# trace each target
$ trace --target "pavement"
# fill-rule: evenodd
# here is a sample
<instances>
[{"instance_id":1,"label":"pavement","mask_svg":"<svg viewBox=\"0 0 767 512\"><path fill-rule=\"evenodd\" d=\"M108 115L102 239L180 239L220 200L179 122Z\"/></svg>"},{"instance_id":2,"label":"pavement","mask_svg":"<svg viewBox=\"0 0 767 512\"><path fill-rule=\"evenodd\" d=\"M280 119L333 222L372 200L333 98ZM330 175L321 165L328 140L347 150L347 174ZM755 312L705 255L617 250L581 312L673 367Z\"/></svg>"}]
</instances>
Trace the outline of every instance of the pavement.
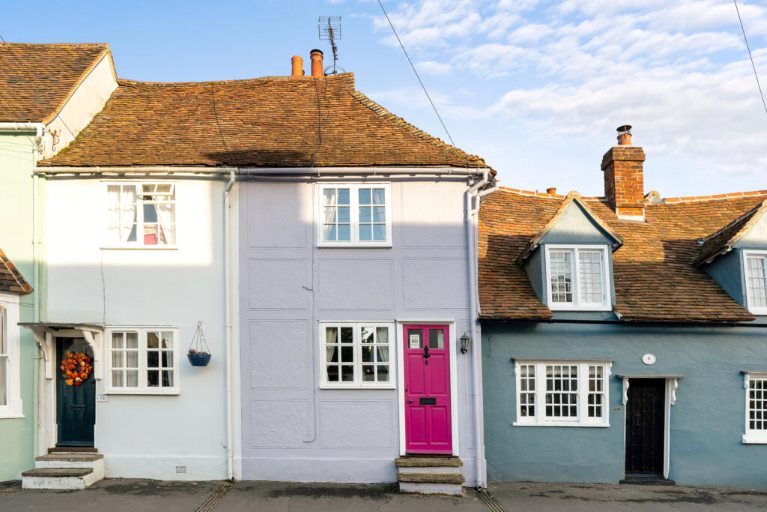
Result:
<instances>
[{"instance_id":1,"label":"pavement","mask_svg":"<svg viewBox=\"0 0 767 512\"><path fill-rule=\"evenodd\" d=\"M767 511L767 493L752 491L664 486L515 483L492 483L487 494L467 489L464 497L423 496L399 494L393 485L353 485L258 482L168 482L107 478L82 491L44 491L22 490L18 483L0 485L0 512L46 512L73 511L82 512L107 510L111 512L231 512L235 511L282 512L312 511L323 512L370 511L435 512L440 511L531 512L628 511L632 512L741 511Z\"/></svg>"}]
</instances>

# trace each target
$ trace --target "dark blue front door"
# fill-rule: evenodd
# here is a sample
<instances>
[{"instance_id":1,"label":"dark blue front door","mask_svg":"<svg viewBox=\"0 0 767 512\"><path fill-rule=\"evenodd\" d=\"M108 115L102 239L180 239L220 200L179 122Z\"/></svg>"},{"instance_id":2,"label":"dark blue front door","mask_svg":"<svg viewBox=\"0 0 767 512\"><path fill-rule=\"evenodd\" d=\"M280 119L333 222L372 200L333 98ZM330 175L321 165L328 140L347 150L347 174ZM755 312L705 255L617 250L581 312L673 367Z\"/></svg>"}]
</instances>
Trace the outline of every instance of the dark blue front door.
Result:
<instances>
[{"instance_id":1,"label":"dark blue front door","mask_svg":"<svg viewBox=\"0 0 767 512\"><path fill-rule=\"evenodd\" d=\"M95 410L95 381L92 371L84 383L79 386L67 385L60 369L57 367L57 402L58 446L93 446L94 440ZM92 351L84 339L74 338L57 338L57 353L59 362L63 360L68 352L79 353L85 353L93 359Z\"/></svg>"}]
</instances>

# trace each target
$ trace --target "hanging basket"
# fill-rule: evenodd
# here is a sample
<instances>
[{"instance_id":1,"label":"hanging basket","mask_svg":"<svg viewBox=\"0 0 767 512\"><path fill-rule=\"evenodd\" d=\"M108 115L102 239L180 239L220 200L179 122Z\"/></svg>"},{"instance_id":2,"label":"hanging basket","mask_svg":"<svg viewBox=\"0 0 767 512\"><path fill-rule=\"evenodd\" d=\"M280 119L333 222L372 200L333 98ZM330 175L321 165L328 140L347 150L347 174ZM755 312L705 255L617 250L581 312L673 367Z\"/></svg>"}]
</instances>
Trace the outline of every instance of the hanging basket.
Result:
<instances>
[{"instance_id":1,"label":"hanging basket","mask_svg":"<svg viewBox=\"0 0 767 512\"><path fill-rule=\"evenodd\" d=\"M198 321L197 327L190 346L187 356L189 361L192 366L201 367L208 365L212 357L204 334L203 323L202 321Z\"/></svg>"}]
</instances>

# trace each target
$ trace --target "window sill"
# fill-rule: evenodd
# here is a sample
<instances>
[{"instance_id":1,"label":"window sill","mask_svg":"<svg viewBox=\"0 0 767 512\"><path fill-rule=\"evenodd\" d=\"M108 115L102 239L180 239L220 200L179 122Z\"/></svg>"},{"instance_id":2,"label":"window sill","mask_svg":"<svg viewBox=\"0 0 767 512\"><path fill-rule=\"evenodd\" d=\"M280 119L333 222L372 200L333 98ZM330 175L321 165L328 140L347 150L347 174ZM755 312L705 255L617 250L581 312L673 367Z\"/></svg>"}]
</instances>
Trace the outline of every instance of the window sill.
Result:
<instances>
[{"instance_id":1,"label":"window sill","mask_svg":"<svg viewBox=\"0 0 767 512\"><path fill-rule=\"evenodd\" d=\"M742 444L767 444L767 433L761 434L751 433L753 434L744 434L742 437Z\"/></svg>"},{"instance_id":2,"label":"window sill","mask_svg":"<svg viewBox=\"0 0 767 512\"><path fill-rule=\"evenodd\" d=\"M767 315L767 309L763 308L749 308L749 312L756 316L763 316Z\"/></svg>"},{"instance_id":3,"label":"window sill","mask_svg":"<svg viewBox=\"0 0 767 512\"><path fill-rule=\"evenodd\" d=\"M392 248L392 242L375 242L367 243L345 242L332 243L326 242L321 242L317 244L317 248L358 248L362 249L377 248Z\"/></svg>"},{"instance_id":4,"label":"window sill","mask_svg":"<svg viewBox=\"0 0 767 512\"><path fill-rule=\"evenodd\" d=\"M341 385L325 384L321 384L320 387L321 390L392 390L397 388L394 384L378 385Z\"/></svg>"},{"instance_id":5,"label":"window sill","mask_svg":"<svg viewBox=\"0 0 767 512\"><path fill-rule=\"evenodd\" d=\"M608 428L610 427L609 423L591 423L569 422L553 422L531 423L514 421L511 426L518 427L570 427L593 428Z\"/></svg>"},{"instance_id":6,"label":"window sill","mask_svg":"<svg viewBox=\"0 0 767 512\"><path fill-rule=\"evenodd\" d=\"M553 311L581 312L607 312L612 311L612 306L574 306L548 305L552 312Z\"/></svg>"},{"instance_id":7,"label":"window sill","mask_svg":"<svg viewBox=\"0 0 767 512\"><path fill-rule=\"evenodd\" d=\"M114 395L118 396L123 395L148 396L176 396L180 395L180 390L176 389L170 389L161 391L147 390L138 389L136 390L108 390L103 394L108 395Z\"/></svg>"},{"instance_id":8,"label":"window sill","mask_svg":"<svg viewBox=\"0 0 767 512\"><path fill-rule=\"evenodd\" d=\"M150 246L128 245L123 246L119 245L115 245L113 246L101 246L100 249L103 250L139 250L162 251L173 251L178 250L178 247L174 245L162 246Z\"/></svg>"},{"instance_id":9,"label":"window sill","mask_svg":"<svg viewBox=\"0 0 767 512\"><path fill-rule=\"evenodd\" d=\"M8 414L0 413L0 420L15 419L25 419L25 415L24 415L20 413L19 414L11 413Z\"/></svg>"}]
</instances>

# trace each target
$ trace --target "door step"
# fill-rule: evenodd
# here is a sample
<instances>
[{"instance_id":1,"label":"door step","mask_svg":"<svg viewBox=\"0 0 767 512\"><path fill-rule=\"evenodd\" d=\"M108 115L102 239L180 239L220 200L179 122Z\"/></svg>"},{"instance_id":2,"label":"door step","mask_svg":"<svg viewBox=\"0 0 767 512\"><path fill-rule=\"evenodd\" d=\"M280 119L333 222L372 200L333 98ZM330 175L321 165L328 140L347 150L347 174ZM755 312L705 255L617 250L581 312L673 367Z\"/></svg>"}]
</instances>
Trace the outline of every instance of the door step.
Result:
<instances>
[{"instance_id":1,"label":"door step","mask_svg":"<svg viewBox=\"0 0 767 512\"><path fill-rule=\"evenodd\" d=\"M79 447L71 446L73 447L64 446L59 447L48 448L48 453L71 453L78 452L97 453L97 449L93 447Z\"/></svg>"},{"instance_id":2,"label":"door step","mask_svg":"<svg viewBox=\"0 0 767 512\"><path fill-rule=\"evenodd\" d=\"M462 472L463 462L457 457L448 456L444 457L432 456L407 456L398 458L395 462L398 468L398 478L400 492L426 494L462 495L464 479Z\"/></svg>"},{"instance_id":3,"label":"door step","mask_svg":"<svg viewBox=\"0 0 767 512\"><path fill-rule=\"evenodd\" d=\"M104 478L104 456L94 450L62 451L58 449L51 449L47 455L40 456L35 459L35 469L29 470L22 473L22 488L27 489L47 489L70 490L83 489Z\"/></svg>"}]
</instances>

